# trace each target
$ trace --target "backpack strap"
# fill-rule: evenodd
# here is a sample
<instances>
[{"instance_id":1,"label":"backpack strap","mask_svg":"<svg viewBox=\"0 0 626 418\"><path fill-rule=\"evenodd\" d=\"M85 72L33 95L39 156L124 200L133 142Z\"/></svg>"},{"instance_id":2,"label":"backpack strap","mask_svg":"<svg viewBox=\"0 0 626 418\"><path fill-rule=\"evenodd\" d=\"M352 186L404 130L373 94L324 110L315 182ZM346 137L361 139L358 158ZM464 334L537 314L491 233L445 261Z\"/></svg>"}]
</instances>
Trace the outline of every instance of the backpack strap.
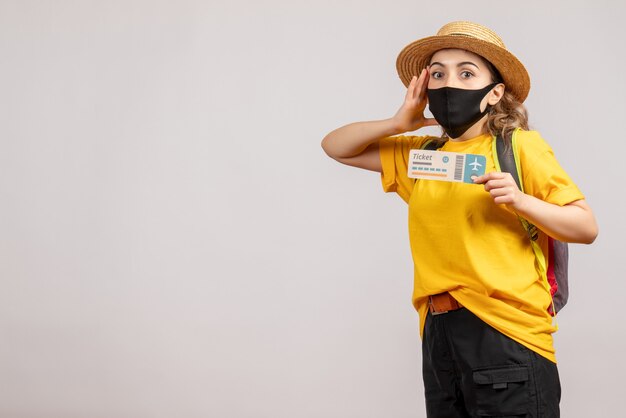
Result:
<instances>
[{"instance_id":1,"label":"backpack strap","mask_svg":"<svg viewBox=\"0 0 626 418\"><path fill-rule=\"evenodd\" d=\"M421 149L426 150L435 151L442 146L447 141L443 141L439 138L432 138L428 140L423 144L422 143Z\"/></svg>"},{"instance_id":2,"label":"backpack strap","mask_svg":"<svg viewBox=\"0 0 626 418\"><path fill-rule=\"evenodd\" d=\"M517 134L519 127L513 131L511 138L511 143L508 148L500 133L493 139L493 156L496 167L498 171L506 172L510 173L520 190L525 193L521 175L520 177L521 169L517 140ZM538 228L534 225L519 216L520 221L527 232L532 242L535 242L538 238Z\"/></svg>"},{"instance_id":3,"label":"backpack strap","mask_svg":"<svg viewBox=\"0 0 626 418\"><path fill-rule=\"evenodd\" d=\"M499 171L510 173L520 190L523 191L523 185L520 180L519 175L520 170L517 155L514 151L514 146L506 147L505 141L499 132L495 140L496 160L499 165ZM514 141L512 137L510 141Z\"/></svg>"},{"instance_id":4,"label":"backpack strap","mask_svg":"<svg viewBox=\"0 0 626 418\"><path fill-rule=\"evenodd\" d=\"M520 161L519 156L519 150L517 140L517 134L520 128L516 128L512 134L509 148L500 134L493 138L492 149L495 166L498 171L510 173L520 190L524 193L524 187ZM518 215L518 218L528 234L533 251L541 274L544 279L544 286L551 297L552 312L556 312L552 295L552 289L547 276L548 264L545 256L538 242L537 242L539 231L537 227Z\"/></svg>"}]
</instances>

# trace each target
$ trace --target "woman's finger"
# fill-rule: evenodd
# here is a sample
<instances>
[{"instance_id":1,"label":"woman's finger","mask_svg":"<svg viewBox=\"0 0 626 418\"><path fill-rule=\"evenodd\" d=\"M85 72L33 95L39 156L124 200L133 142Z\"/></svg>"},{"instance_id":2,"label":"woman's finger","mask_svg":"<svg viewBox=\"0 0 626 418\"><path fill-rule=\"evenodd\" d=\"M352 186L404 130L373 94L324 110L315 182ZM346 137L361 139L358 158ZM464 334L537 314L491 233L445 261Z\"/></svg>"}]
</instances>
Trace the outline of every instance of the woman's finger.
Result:
<instances>
[{"instance_id":1,"label":"woman's finger","mask_svg":"<svg viewBox=\"0 0 626 418\"><path fill-rule=\"evenodd\" d=\"M429 70L429 66L427 66L424 70L424 79L422 85L422 87L420 93L425 96L426 96L428 87L428 84L430 76Z\"/></svg>"},{"instance_id":2,"label":"woman's finger","mask_svg":"<svg viewBox=\"0 0 626 418\"><path fill-rule=\"evenodd\" d=\"M506 179L500 179L496 180L489 180L489 181L485 183L485 190L489 191L494 189L501 188L511 187L512 186L511 182Z\"/></svg>"},{"instance_id":3,"label":"woman's finger","mask_svg":"<svg viewBox=\"0 0 626 418\"><path fill-rule=\"evenodd\" d=\"M410 97L412 101L414 101L419 90L421 75L421 74L417 77L416 82L411 91L411 95Z\"/></svg>"},{"instance_id":4,"label":"woman's finger","mask_svg":"<svg viewBox=\"0 0 626 418\"><path fill-rule=\"evenodd\" d=\"M437 126L440 124L433 118L424 118L424 126Z\"/></svg>"},{"instance_id":5,"label":"woman's finger","mask_svg":"<svg viewBox=\"0 0 626 418\"><path fill-rule=\"evenodd\" d=\"M413 90L417 81L417 77L415 76L414 75L410 82L408 88L407 86L407 91L405 97L405 101L411 99L413 96Z\"/></svg>"},{"instance_id":6,"label":"woman's finger","mask_svg":"<svg viewBox=\"0 0 626 418\"><path fill-rule=\"evenodd\" d=\"M413 91L413 95L410 97L413 99L419 99L422 90L422 86L424 82L424 70L423 70L419 73L419 77L417 78L417 82Z\"/></svg>"},{"instance_id":7,"label":"woman's finger","mask_svg":"<svg viewBox=\"0 0 626 418\"><path fill-rule=\"evenodd\" d=\"M499 197L494 197L494 203L497 204L501 204L505 205L510 204L514 202L514 198L511 196L497 196ZM508 209L509 211L511 210L509 209Z\"/></svg>"},{"instance_id":8,"label":"woman's finger","mask_svg":"<svg viewBox=\"0 0 626 418\"><path fill-rule=\"evenodd\" d=\"M507 173L495 171L494 172L490 172L476 178L475 181L477 183L485 183L490 180L499 179L504 179Z\"/></svg>"},{"instance_id":9,"label":"woman's finger","mask_svg":"<svg viewBox=\"0 0 626 418\"><path fill-rule=\"evenodd\" d=\"M513 189L510 187L501 187L499 188L494 188L490 190L489 191L492 197L498 197L510 195L512 196L513 194Z\"/></svg>"}]
</instances>

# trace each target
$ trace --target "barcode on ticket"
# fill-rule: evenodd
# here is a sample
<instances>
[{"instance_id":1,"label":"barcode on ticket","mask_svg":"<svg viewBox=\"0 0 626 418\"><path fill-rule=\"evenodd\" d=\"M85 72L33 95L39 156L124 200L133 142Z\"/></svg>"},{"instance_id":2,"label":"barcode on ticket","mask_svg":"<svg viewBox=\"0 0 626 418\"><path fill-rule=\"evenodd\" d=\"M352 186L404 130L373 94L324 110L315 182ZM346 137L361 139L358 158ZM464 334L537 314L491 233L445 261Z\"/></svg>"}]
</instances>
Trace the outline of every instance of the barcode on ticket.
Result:
<instances>
[{"instance_id":1,"label":"barcode on ticket","mask_svg":"<svg viewBox=\"0 0 626 418\"><path fill-rule=\"evenodd\" d=\"M460 155L456 155L455 161L454 178L455 181L462 181L463 177L463 172L465 160L465 155L463 154L458 154Z\"/></svg>"}]
</instances>

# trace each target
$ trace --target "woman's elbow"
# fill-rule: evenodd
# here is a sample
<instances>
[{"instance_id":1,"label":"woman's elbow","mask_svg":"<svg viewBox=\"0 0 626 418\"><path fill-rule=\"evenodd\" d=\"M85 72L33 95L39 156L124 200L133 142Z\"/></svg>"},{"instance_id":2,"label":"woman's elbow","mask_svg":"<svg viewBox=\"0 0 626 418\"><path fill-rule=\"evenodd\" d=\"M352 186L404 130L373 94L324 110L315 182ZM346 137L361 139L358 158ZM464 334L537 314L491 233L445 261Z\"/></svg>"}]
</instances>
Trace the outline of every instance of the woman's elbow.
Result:
<instances>
[{"instance_id":1,"label":"woman's elbow","mask_svg":"<svg viewBox=\"0 0 626 418\"><path fill-rule=\"evenodd\" d=\"M584 224L584 228L581 228L578 233L573 242L583 244L592 244L598 236L598 227L595 219L591 219L588 223Z\"/></svg>"},{"instance_id":2,"label":"woman's elbow","mask_svg":"<svg viewBox=\"0 0 626 418\"><path fill-rule=\"evenodd\" d=\"M323 138L321 142L321 146L324 152L331 158L336 159L337 155L334 149L333 150L333 145L330 143L329 134Z\"/></svg>"},{"instance_id":3,"label":"woman's elbow","mask_svg":"<svg viewBox=\"0 0 626 418\"><path fill-rule=\"evenodd\" d=\"M584 241L581 243L588 244L592 244L595 240L597 238L598 232L598 228L594 221L593 225L589 228L584 237Z\"/></svg>"},{"instance_id":4,"label":"woman's elbow","mask_svg":"<svg viewBox=\"0 0 626 418\"><path fill-rule=\"evenodd\" d=\"M589 206L584 200L580 200L567 205L576 206L583 212L579 212L578 221L579 228L578 228L578 235L575 240L576 243L589 244L593 243L597 237L598 233L598 226L593 212Z\"/></svg>"}]
</instances>

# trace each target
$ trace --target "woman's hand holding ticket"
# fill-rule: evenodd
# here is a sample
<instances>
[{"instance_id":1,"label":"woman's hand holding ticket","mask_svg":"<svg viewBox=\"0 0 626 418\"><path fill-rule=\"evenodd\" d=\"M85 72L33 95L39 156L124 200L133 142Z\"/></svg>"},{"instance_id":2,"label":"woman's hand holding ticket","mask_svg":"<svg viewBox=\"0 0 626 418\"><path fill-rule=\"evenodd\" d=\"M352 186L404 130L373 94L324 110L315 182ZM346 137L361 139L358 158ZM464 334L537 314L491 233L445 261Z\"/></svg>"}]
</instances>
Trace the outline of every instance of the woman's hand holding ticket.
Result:
<instances>
[{"instance_id":1,"label":"woman's hand holding ticket","mask_svg":"<svg viewBox=\"0 0 626 418\"><path fill-rule=\"evenodd\" d=\"M474 178L473 181L477 184L483 184L486 191L490 193L496 204L505 204L515 210L518 208L525 195L518 187L510 173L494 171Z\"/></svg>"},{"instance_id":2,"label":"woman's hand holding ticket","mask_svg":"<svg viewBox=\"0 0 626 418\"><path fill-rule=\"evenodd\" d=\"M597 234L597 225L592 212L585 200L578 200L562 206L549 203L520 191L512 177L509 173L499 172L491 172L474 178L474 184L483 184L486 191L490 193L496 204L503 204L553 238L568 242L589 243L593 242Z\"/></svg>"}]
</instances>

